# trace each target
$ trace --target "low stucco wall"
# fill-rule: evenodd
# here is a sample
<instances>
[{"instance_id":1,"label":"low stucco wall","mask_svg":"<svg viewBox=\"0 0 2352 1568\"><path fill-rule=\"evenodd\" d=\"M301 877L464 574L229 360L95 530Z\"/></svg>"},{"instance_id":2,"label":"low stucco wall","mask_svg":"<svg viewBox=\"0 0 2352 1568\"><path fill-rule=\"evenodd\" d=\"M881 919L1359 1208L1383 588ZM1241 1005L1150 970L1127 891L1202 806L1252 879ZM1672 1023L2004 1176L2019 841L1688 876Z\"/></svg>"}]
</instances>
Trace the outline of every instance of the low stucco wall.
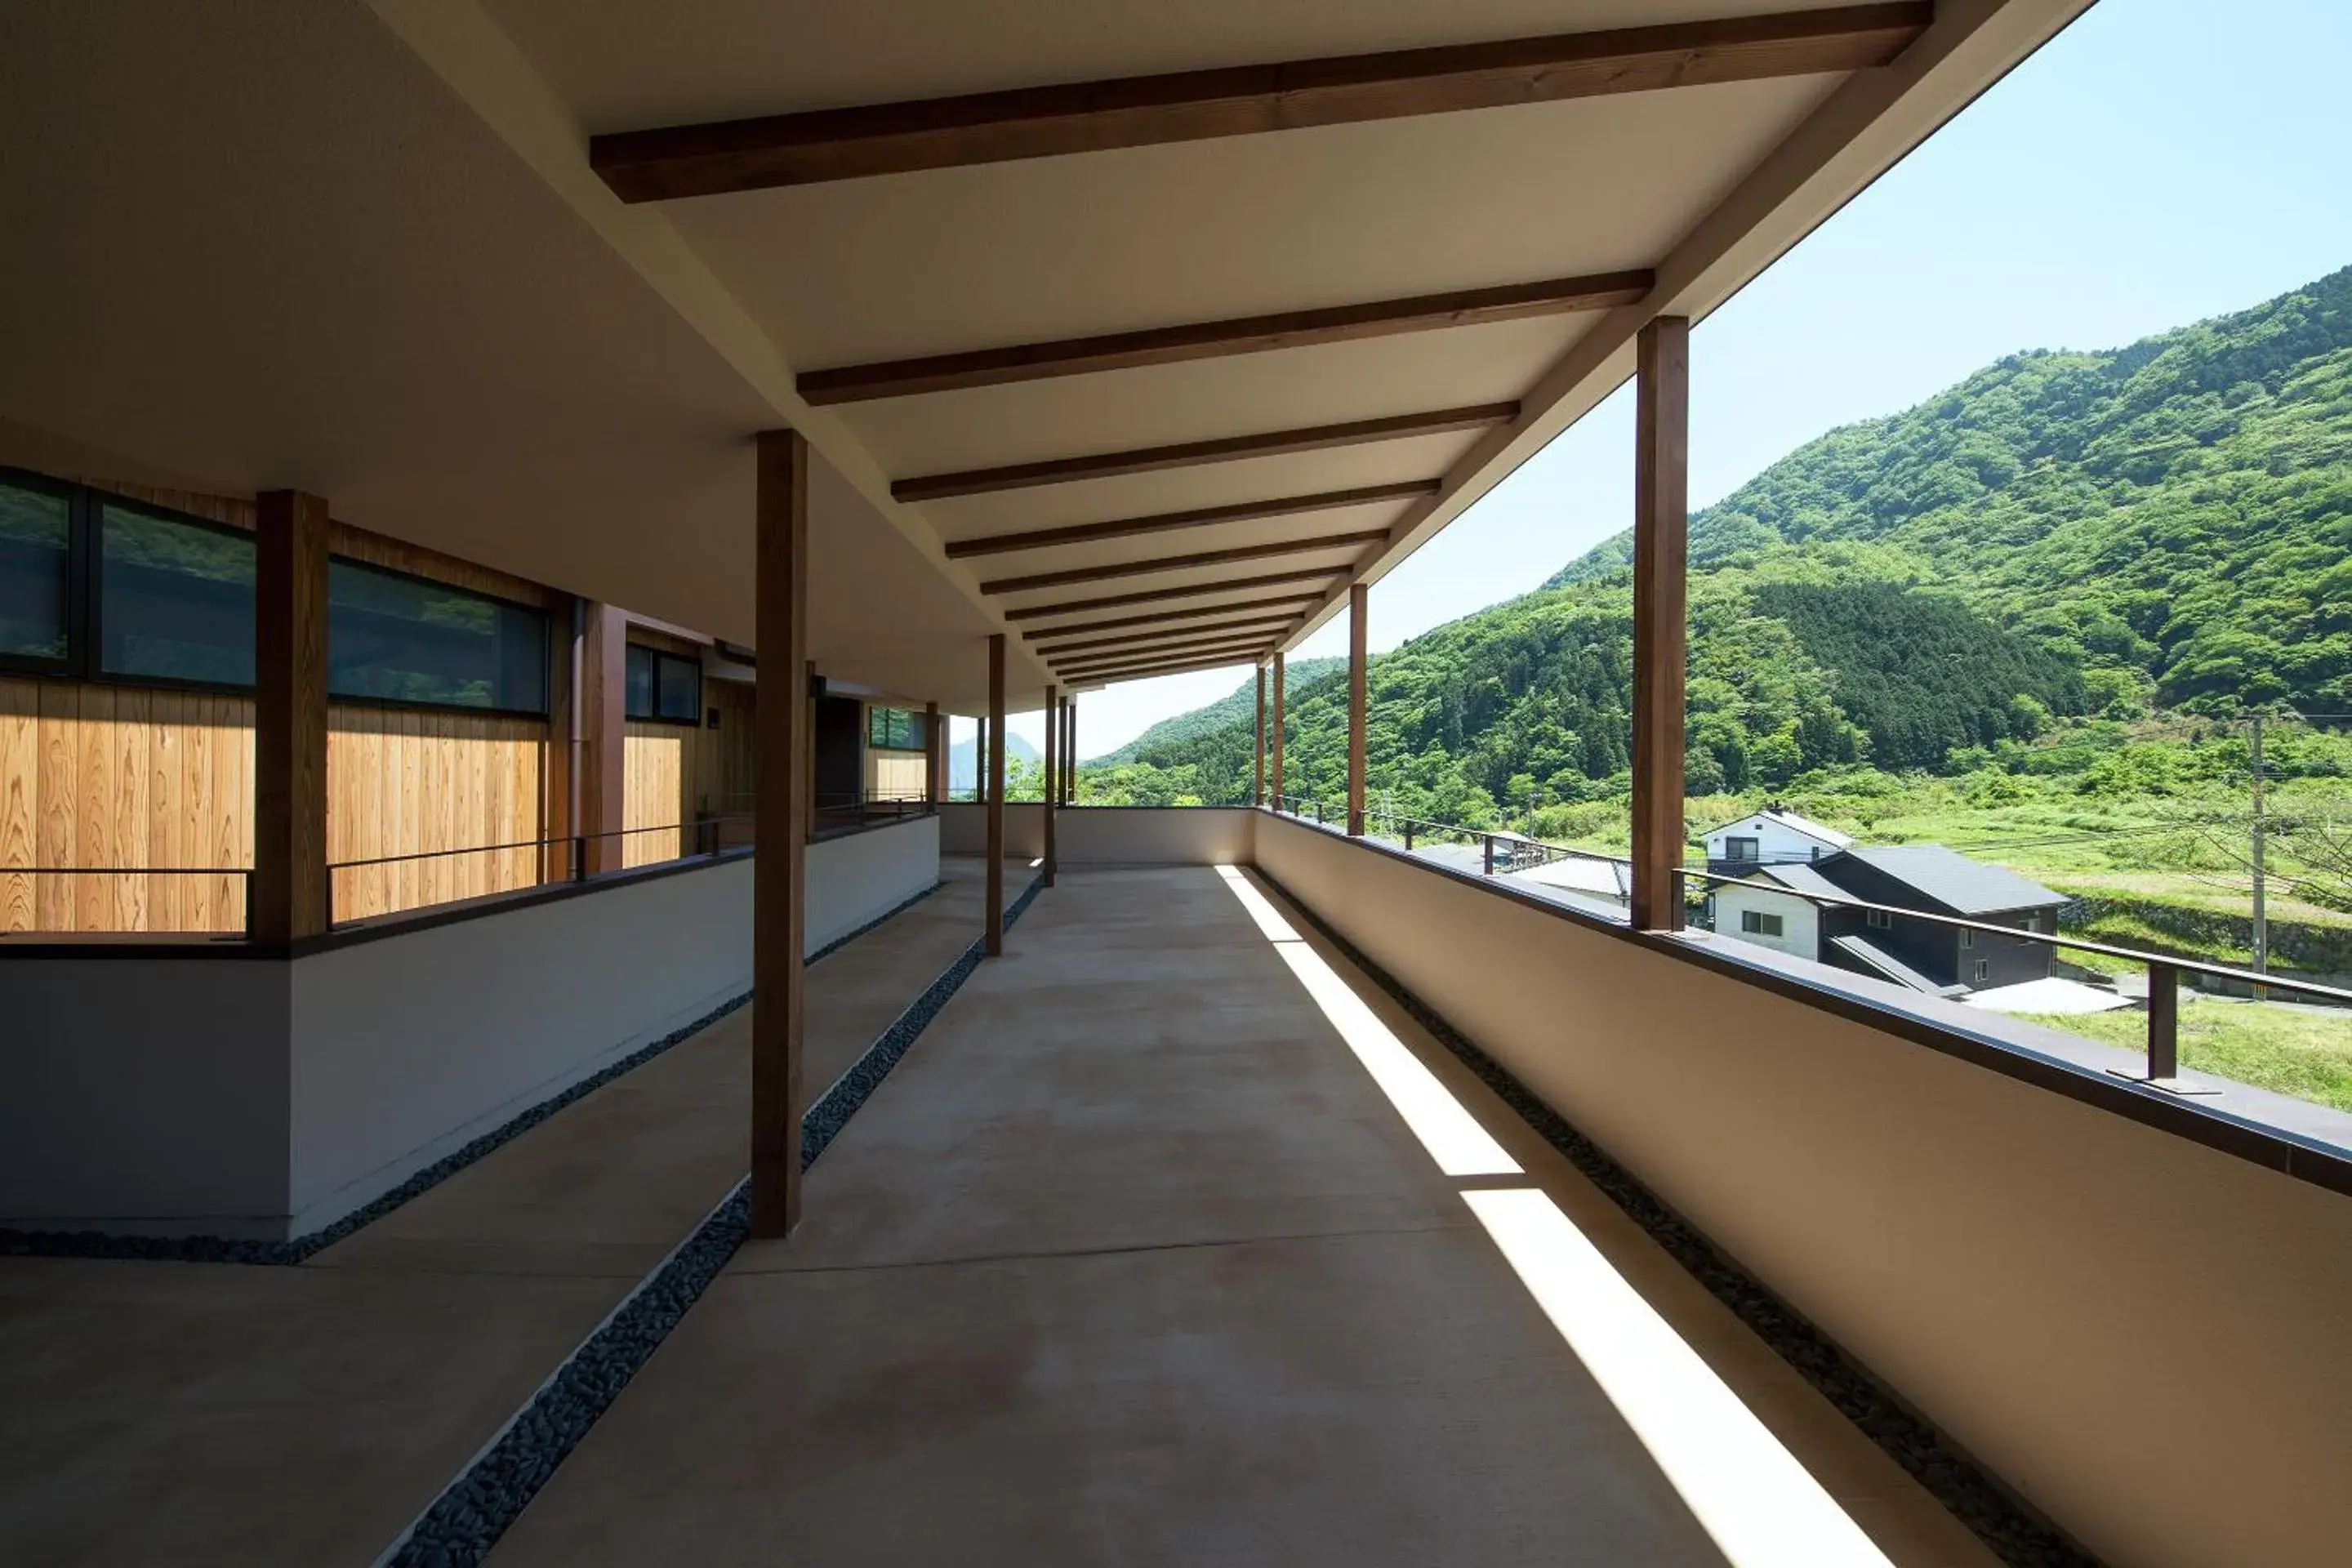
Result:
<instances>
[{"instance_id":1,"label":"low stucco wall","mask_svg":"<svg viewBox=\"0 0 2352 1568\"><path fill-rule=\"evenodd\" d=\"M959 855L984 855L986 851L986 805L975 802L950 802L939 807L941 853ZM1043 855L1043 806L1035 802L1011 802L1004 805L1004 855L1033 859Z\"/></svg>"},{"instance_id":2,"label":"low stucco wall","mask_svg":"<svg viewBox=\"0 0 2352 1568\"><path fill-rule=\"evenodd\" d=\"M201 960L0 957L0 1226L31 1229L98 1229L260 1237L280 1235L289 1199L285 1133L289 1100L289 966L225 958Z\"/></svg>"},{"instance_id":3,"label":"low stucco wall","mask_svg":"<svg viewBox=\"0 0 2352 1568\"><path fill-rule=\"evenodd\" d=\"M2352 1440L2352 1200L2245 1162L1312 827L1261 815L1255 844L1260 868L1452 1023L2052 1517L2109 1562L2158 1566L2330 1561L2352 1536L2352 1491L2342 1484Z\"/></svg>"},{"instance_id":4,"label":"low stucco wall","mask_svg":"<svg viewBox=\"0 0 2352 1568\"><path fill-rule=\"evenodd\" d=\"M940 823L937 816L925 816L814 843L807 847L804 880L808 901L804 935L804 949L812 953L886 913L940 881Z\"/></svg>"},{"instance_id":5,"label":"low stucco wall","mask_svg":"<svg viewBox=\"0 0 2352 1568\"><path fill-rule=\"evenodd\" d=\"M401 930L286 962L239 958L0 957L0 1225L282 1238L324 1226L523 1110L740 995L751 985L751 859L738 858L553 900L517 903L449 923ZM938 821L922 817L808 847L806 950L826 946L938 881Z\"/></svg>"},{"instance_id":6,"label":"low stucco wall","mask_svg":"<svg viewBox=\"0 0 2352 1568\"><path fill-rule=\"evenodd\" d=\"M1246 808L1088 806L1063 810L1056 814L1056 852L1061 866L1180 864L1247 864L1252 858L1254 825L1259 814Z\"/></svg>"}]
</instances>

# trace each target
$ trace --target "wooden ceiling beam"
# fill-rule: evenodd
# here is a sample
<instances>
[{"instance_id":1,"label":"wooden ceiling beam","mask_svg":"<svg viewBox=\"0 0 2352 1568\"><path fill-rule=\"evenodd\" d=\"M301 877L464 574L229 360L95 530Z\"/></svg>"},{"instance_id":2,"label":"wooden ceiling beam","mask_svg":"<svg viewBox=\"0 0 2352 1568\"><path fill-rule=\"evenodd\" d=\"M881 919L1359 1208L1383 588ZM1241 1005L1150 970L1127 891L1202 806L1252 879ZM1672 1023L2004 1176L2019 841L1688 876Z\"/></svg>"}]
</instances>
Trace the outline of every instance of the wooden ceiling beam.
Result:
<instances>
[{"instance_id":1,"label":"wooden ceiling beam","mask_svg":"<svg viewBox=\"0 0 2352 1568\"><path fill-rule=\"evenodd\" d=\"M1005 618L1011 623L1077 612L1112 608L1303 582L1327 582L1346 573L1347 567L1335 566L1297 569L1250 577L1133 592L1047 605L1028 606L1006 611ZM1202 606L1204 614L1217 606Z\"/></svg>"},{"instance_id":2,"label":"wooden ceiling beam","mask_svg":"<svg viewBox=\"0 0 2352 1568\"><path fill-rule=\"evenodd\" d=\"M891 487L894 500L916 502L1268 457L1297 454L1490 427L1517 418L1521 405L1516 402L1500 402L1397 416L993 468L940 473L895 481Z\"/></svg>"},{"instance_id":3,"label":"wooden ceiling beam","mask_svg":"<svg viewBox=\"0 0 2352 1568\"><path fill-rule=\"evenodd\" d=\"M1283 517L1433 496L1442 491L1443 480L1434 478L1147 515L1107 521L959 540L944 546L950 559L1062 547L1235 521Z\"/></svg>"},{"instance_id":4,"label":"wooden ceiling beam","mask_svg":"<svg viewBox=\"0 0 2352 1568\"><path fill-rule=\"evenodd\" d=\"M1045 639L1164 623L1195 621L1205 617L1277 608L1289 617L1305 614L1308 607L1321 604L1324 594L1307 593L1226 604L1167 609L1131 616L1033 629L1024 635L1033 639Z\"/></svg>"},{"instance_id":5,"label":"wooden ceiling beam","mask_svg":"<svg viewBox=\"0 0 2352 1568\"><path fill-rule=\"evenodd\" d=\"M1152 366L1590 310L1639 302L1654 286L1654 273L1639 269L1301 310L804 372L795 379L802 398L817 406L1006 384L1100 372Z\"/></svg>"},{"instance_id":6,"label":"wooden ceiling beam","mask_svg":"<svg viewBox=\"0 0 2352 1568\"><path fill-rule=\"evenodd\" d=\"M1385 541L1389 537L1386 530L1359 531L1188 554L1106 563L981 583L981 592L991 595L1019 593L1065 585L1315 552Z\"/></svg>"},{"instance_id":7,"label":"wooden ceiling beam","mask_svg":"<svg viewBox=\"0 0 2352 1568\"><path fill-rule=\"evenodd\" d=\"M1214 634L1234 634L1256 632L1291 624L1300 618L1301 611L1290 611L1276 615L1263 615L1212 624L1181 623L1113 636L1063 642L1051 641L1052 637L1067 634L1040 633L1033 645L1040 657L1054 658L1074 652L1140 644L1150 645L1176 640L1197 639Z\"/></svg>"},{"instance_id":8,"label":"wooden ceiling beam","mask_svg":"<svg viewBox=\"0 0 2352 1568\"><path fill-rule=\"evenodd\" d=\"M1270 639L1261 641L1204 648L1148 659L1122 661L1097 665L1055 667L1055 672L1067 679L1100 679L1181 665L1214 667L1217 663L1248 661L1266 657L1276 644Z\"/></svg>"},{"instance_id":9,"label":"wooden ceiling beam","mask_svg":"<svg viewBox=\"0 0 2352 1568\"><path fill-rule=\"evenodd\" d=\"M822 110L593 136L588 145L589 164L623 202L639 203L877 175L1704 84L1853 70L1890 63L1933 19L1933 5L1917 0L1282 62L986 92L905 102Z\"/></svg>"},{"instance_id":10,"label":"wooden ceiling beam","mask_svg":"<svg viewBox=\"0 0 2352 1568\"><path fill-rule=\"evenodd\" d=\"M1137 647L1042 655L1055 668L1080 668L1094 665L1132 663L1244 646L1266 646L1278 639L1279 628L1255 628L1214 637L1202 637Z\"/></svg>"}]
</instances>

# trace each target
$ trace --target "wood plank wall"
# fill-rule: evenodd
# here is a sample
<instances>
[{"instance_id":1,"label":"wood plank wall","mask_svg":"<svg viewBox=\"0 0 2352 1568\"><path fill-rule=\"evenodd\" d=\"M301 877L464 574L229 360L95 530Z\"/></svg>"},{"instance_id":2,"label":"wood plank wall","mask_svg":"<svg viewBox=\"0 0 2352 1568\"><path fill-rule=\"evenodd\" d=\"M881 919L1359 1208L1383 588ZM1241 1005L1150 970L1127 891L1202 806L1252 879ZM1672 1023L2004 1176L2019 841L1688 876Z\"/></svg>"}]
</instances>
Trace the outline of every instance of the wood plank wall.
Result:
<instances>
[{"instance_id":1,"label":"wood plank wall","mask_svg":"<svg viewBox=\"0 0 2352 1568\"><path fill-rule=\"evenodd\" d=\"M525 843L541 837L545 821L542 785L548 728L544 721L447 711L337 705L330 706L328 834L330 864L434 851ZM331 918L342 921L530 887L541 881L540 857L532 849L498 849L373 867L344 866L331 873Z\"/></svg>"},{"instance_id":2,"label":"wood plank wall","mask_svg":"<svg viewBox=\"0 0 2352 1568\"><path fill-rule=\"evenodd\" d=\"M252 865L253 706L250 698L45 679L0 678L0 931L231 932L245 929L245 879L171 875L170 868L240 868ZM546 721L336 704L330 707L328 854L331 862L534 839L543 832ZM331 873L331 918L341 921L530 886L541 879L530 852L505 851ZM537 584L338 522L330 535L333 553L553 610L565 600ZM67 475L112 493L247 530L256 522L251 500ZM142 867L139 874L33 877L21 868Z\"/></svg>"},{"instance_id":3,"label":"wood plank wall","mask_svg":"<svg viewBox=\"0 0 2352 1568\"><path fill-rule=\"evenodd\" d=\"M631 830L623 864L631 867L658 862L710 847L708 837L698 841L693 831L633 831L639 829L672 829L700 818L749 813L756 783L753 688L739 681L704 680L703 706L720 710L719 729L633 721L625 726L624 826ZM751 842L748 824L729 822L719 828L722 847Z\"/></svg>"},{"instance_id":4,"label":"wood plank wall","mask_svg":"<svg viewBox=\"0 0 2352 1568\"><path fill-rule=\"evenodd\" d=\"M170 875L161 868L240 868L252 865L253 703L247 698L18 679L0 679L0 931L239 931L247 921L245 878ZM145 868L138 874L34 877L9 868Z\"/></svg>"}]
</instances>

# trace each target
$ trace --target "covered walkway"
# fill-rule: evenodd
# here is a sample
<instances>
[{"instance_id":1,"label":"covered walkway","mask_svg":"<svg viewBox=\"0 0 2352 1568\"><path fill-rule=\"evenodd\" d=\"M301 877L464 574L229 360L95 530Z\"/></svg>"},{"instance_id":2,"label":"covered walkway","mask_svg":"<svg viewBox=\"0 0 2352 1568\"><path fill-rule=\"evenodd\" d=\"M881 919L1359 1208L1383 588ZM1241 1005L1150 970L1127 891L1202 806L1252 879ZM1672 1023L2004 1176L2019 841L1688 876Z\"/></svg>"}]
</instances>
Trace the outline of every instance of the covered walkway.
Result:
<instances>
[{"instance_id":1,"label":"covered walkway","mask_svg":"<svg viewBox=\"0 0 2352 1568\"><path fill-rule=\"evenodd\" d=\"M9 1379L0 1407L0 1559L14 1566L144 1563L366 1564L384 1549L614 1306L733 1186L748 1166L750 1008L741 1008L589 1094L300 1266L0 1257L0 1362ZM807 1060L812 1090L822 1090L971 944L981 928L981 864L948 858L941 889L827 956L808 970ZM1028 884L1027 868L1007 866L1008 900Z\"/></svg>"},{"instance_id":2,"label":"covered walkway","mask_svg":"<svg viewBox=\"0 0 2352 1568\"><path fill-rule=\"evenodd\" d=\"M1064 873L809 1174L804 1223L787 1241L748 1244L509 1531L491 1559L503 1566L645 1562L848 1563L1990 1563L1985 1550L1443 1050L1243 871L1197 867Z\"/></svg>"}]
</instances>

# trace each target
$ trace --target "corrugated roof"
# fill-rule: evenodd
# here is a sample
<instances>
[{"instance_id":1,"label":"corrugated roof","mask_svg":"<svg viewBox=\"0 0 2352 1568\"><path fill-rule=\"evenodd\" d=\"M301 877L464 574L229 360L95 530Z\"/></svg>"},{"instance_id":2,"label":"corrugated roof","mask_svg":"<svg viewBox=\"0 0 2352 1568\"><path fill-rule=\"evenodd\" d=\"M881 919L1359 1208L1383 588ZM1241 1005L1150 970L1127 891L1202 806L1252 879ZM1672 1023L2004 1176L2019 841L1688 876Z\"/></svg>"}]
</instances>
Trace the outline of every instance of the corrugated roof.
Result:
<instances>
[{"instance_id":1,"label":"corrugated roof","mask_svg":"<svg viewBox=\"0 0 2352 1568\"><path fill-rule=\"evenodd\" d=\"M1867 864L1964 916L2064 904L2068 898L2003 868L1976 861L1942 845L1927 844L1887 847L1852 847L1843 852L1843 858Z\"/></svg>"}]
</instances>

